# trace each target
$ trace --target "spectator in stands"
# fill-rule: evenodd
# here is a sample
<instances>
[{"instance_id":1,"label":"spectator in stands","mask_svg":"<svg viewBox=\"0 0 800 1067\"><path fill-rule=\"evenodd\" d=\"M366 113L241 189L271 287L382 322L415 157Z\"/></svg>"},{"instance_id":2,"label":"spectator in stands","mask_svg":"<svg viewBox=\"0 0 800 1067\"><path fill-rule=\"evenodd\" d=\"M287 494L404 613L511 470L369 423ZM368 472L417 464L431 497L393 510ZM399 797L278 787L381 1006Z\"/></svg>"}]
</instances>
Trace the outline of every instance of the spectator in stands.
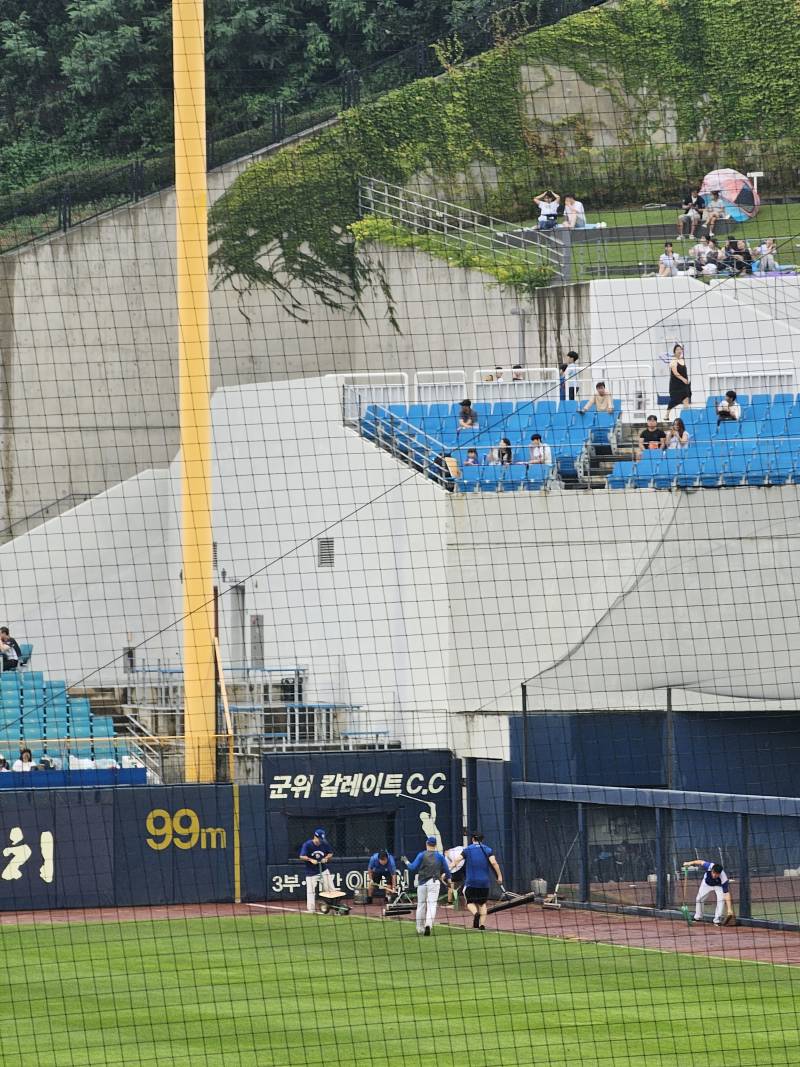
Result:
<instances>
[{"instance_id":1,"label":"spectator in stands","mask_svg":"<svg viewBox=\"0 0 800 1067\"><path fill-rule=\"evenodd\" d=\"M7 773L11 772L11 767L8 762L8 761L4 755L0 755L0 773Z\"/></svg>"},{"instance_id":2,"label":"spectator in stands","mask_svg":"<svg viewBox=\"0 0 800 1067\"><path fill-rule=\"evenodd\" d=\"M752 273L752 253L744 240L738 240L732 236L726 244L723 251L723 268L737 275Z\"/></svg>"},{"instance_id":3,"label":"spectator in stands","mask_svg":"<svg viewBox=\"0 0 800 1067\"><path fill-rule=\"evenodd\" d=\"M666 444L667 450L684 450L689 447L690 437L684 422L681 418L676 418L673 422L668 432Z\"/></svg>"},{"instance_id":4,"label":"spectator in stands","mask_svg":"<svg viewBox=\"0 0 800 1067\"><path fill-rule=\"evenodd\" d=\"M704 219L708 237L713 238L715 234L715 230L717 223L725 218L725 206L719 195L719 191L712 191L711 195L706 204Z\"/></svg>"},{"instance_id":5,"label":"spectator in stands","mask_svg":"<svg viewBox=\"0 0 800 1067\"><path fill-rule=\"evenodd\" d=\"M464 465L467 466L480 465L480 462L478 452L476 448L468 448Z\"/></svg>"},{"instance_id":6,"label":"spectator in stands","mask_svg":"<svg viewBox=\"0 0 800 1067\"><path fill-rule=\"evenodd\" d=\"M692 393L683 346L677 342L673 348L672 357L669 368L669 409L666 417L670 419L670 412L674 411L677 416L684 405L688 407L691 403Z\"/></svg>"},{"instance_id":7,"label":"spectator in stands","mask_svg":"<svg viewBox=\"0 0 800 1067\"><path fill-rule=\"evenodd\" d=\"M586 228L586 218L584 204L573 195L570 194L565 196L564 222L563 226L570 229L581 229Z\"/></svg>"},{"instance_id":8,"label":"spectator in stands","mask_svg":"<svg viewBox=\"0 0 800 1067\"><path fill-rule=\"evenodd\" d=\"M717 425L719 426L721 422L739 421L741 418L741 407L737 399L737 393L733 390L728 390L723 399L717 406Z\"/></svg>"},{"instance_id":9,"label":"spectator in stands","mask_svg":"<svg viewBox=\"0 0 800 1067\"><path fill-rule=\"evenodd\" d=\"M639 439L639 450L636 458L638 462L644 451L651 450L659 450L663 449L666 438L666 434L664 430L658 426L658 418L654 415L647 416L646 427L640 432Z\"/></svg>"},{"instance_id":10,"label":"spectator in stands","mask_svg":"<svg viewBox=\"0 0 800 1067\"><path fill-rule=\"evenodd\" d=\"M560 396L562 400L577 400L579 393L579 386L580 368L578 364L580 358L578 352L571 350L567 353L565 361L560 368Z\"/></svg>"},{"instance_id":11,"label":"spectator in stands","mask_svg":"<svg viewBox=\"0 0 800 1067\"><path fill-rule=\"evenodd\" d=\"M664 251L659 259L658 277L674 277L678 275L678 267L671 242L666 242L664 246Z\"/></svg>"},{"instance_id":12,"label":"spectator in stands","mask_svg":"<svg viewBox=\"0 0 800 1067\"><path fill-rule=\"evenodd\" d=\"M535 433L531 436L529 448L529 464L536 464L552 465L552 453L549 445L544 443L540 434Z\"/></svg>"},{"instance_id":13,"label":"spectator in stands","mask_svg":"<svg viewBox=\"0 0 800 1067\"><path fill-rule=\"evenodd\" d=\"M695 188L685 197L682 203L682 211L677 220L677 235L679 239L684 239L684 223L689 223L689 236L694 238L696 230L702 219L706 204L705 199L700 193L699 188Z\"/></svg>"},{"instance_id":14,"label":"spectator in stands","mask_svg":"<svg viewBox=\"0 0 800 1067\"><path fill-rule=\"evenodd\" d=\"M20 750L20 754L18 759L14 761L13 767L13 771L18 772L29 772L35 768L31 750L27 747Z\"/></svg>"},{"instance_id":15,"label":"spectator in stands","mask_svg":"<svg viewBox=\"0 0 800 1067\"><path fill-rule=\"evenodd\" d=\"M719 268L720 256L720 250L715 238L712 237L708 239L708 246L705 255L705 262L702 269L703 275L711 275L717 273Z\"/></svg>"},{"instance_id":16,"label":"spectator in stands","mask_svg":"<svg viewBox=\"0 0 800 1067\"><path fill-rule=\"evenodd\" d=\"M503 466L510 466L513 462L513 452L510 439L503 437L498 446L492 450L495 458L489 461Z\"/></svg>"},{"instance_id":17,"label":"spectator in stands","mask_svg":"<svg viewBox=\"0 0 800 1067\"><path fill-rule=\"evenodd\" d=\"M614 404L612 395L607 389L605 383L601 381L597 383L595 393L583 408L578 410L581 415L587 413L593 406L598 413L603 413L614 414Z\"/></svg>"},{"instance_id":18,"label":"spectator in stands","mask_svg":"<svg viewBox=\"0 0 800 1067\"><path fill-rule=\"evenodd\" d=\"M478 419L477 414L473 408L470 399L465 399L460 402L459 421L458 430L467 429L473 429L478 423Z\"/></svg>"},{"instance_id":19,"label":"spectator in stands","mask_svg":"<svg viewBox=\"0 0 800 1067\"><path fill-rule=\"evenodd\" d=\"M702 236L697 243L691 249L688 254L689 258L697 272L700 273L705 265L707 256L709 249L709 242L707 237Z\"/></svg>"},{"instance_id":20,"label":"spectator in stands","mask_svg":"<svg viewBox=\"0 0 800 1067\"><path fill-rule=\"evenodd\" d=\"M558 210L560 202L560 196L551 190L545 190L540 195L533 198L539 209L539 217L537 225L539 230L548 230L552 229L556 226Z\"/></svg>"},{"instance_id":21,"label":"spectator in stands","mask_svg":"<svg viewBox=\"0 0 800 1067\"><path fill-rule=\"evenodd\" d=\"M759 266L760 272L778 271L779 267L776 260L777 249L777 245L774 238L768 238L762 242L758 249L758 254L760 258Z\"/></svg>"},{"instance_id":22,"label":"spectator in stands","mask_svg":"<svg viewBox=\"0 0 800 1067\"><path fill-rule=\"evenodd\" d=\"M526 381L526 375L525 370L521 364L515 364L512 369L512 381Z\"/></svg>"},{"instance_id":23,"label":"spectator in stands","mask_svg":"<svg viewBox=\"0 0 800 1067\"><path fill-rule=\"evenodd\" d=\"M0 652L3 662L2 667L3 671L14 670L18 668L21 657L21 651L19 646L15 639L11 636L8 627L0 627Z\"/></svg>"}]
</instances>

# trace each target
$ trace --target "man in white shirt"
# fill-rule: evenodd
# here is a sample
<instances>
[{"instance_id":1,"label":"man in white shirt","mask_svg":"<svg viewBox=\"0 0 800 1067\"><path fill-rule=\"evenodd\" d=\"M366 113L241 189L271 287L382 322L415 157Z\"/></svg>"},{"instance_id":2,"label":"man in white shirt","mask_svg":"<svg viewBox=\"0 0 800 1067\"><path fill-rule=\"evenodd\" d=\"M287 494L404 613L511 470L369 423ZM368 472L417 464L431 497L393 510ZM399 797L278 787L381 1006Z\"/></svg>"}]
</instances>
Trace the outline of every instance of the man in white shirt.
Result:
<instances>
[{"instance_id":1,"label":"man in white shirt","mask_svg":"<svg viewBox=\"0 0 800 1067\"><path fill-rule=\"evenodd\" d=\"M586 228L586 218L584 204L572 195L565 196L564 227L572 229L579 229Z\"/></svg>"},{"instance_id":2,"label":"man in white shirt","mask_svg":"<svg viewBox=\"0 0 800 1067\"><path fill-rule=\"evenodd\" d=\"M529 464L535 464L552 465L552 453L549 445L543 442L540 434L534 433L531 437L531 442L529 448Z\"/></svg>"},{"instance_id":3,"label":"man in white shirt","mask_svg":"<svg viewBox=\"0 0 800 1067\"><path fill-rule=\"evenodd\" d=\"M739 421L741 418L741 407L737 399L737 393L733 390L728 390L724 398L717 407L717 425L724 421Z\"/></svg>"}]
</instances>

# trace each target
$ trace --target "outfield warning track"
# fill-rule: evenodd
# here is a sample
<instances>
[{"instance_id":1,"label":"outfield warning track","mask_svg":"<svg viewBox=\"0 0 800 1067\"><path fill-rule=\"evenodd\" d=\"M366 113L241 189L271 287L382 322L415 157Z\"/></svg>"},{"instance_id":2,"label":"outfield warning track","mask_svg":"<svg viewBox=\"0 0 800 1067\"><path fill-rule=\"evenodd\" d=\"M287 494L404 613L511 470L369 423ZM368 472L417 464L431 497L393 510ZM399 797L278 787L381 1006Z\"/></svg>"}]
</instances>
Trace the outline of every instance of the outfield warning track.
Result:
<instances>
[{"instance_id":1,"label":"outfield warning track","mask_svg":"<svg viewBox=\"0 0 800 1067\"><path fill-rule=\"evenodd\" d=\"M712 923L694 924L691 928L683 921L645 916L636 916L567 909L549 910L534 904L490 915L485 936L474 932L475 937L488 936L494 931L653 951L668 952L787 966L800 966L800 933L744 927L715 927ZM0 926L63 925L78 923L111 923L153 921L178 921L262 916L269 920L290 914L305 914L303 902L255 902L243 904L190 904L115 908L67 909L0 913ZM308 921L343 924L362 917L381 919L381 907L353 905L350 916L319 916ZM471 918L464 911L439 908L438 925L466 928L472 937ZM386 919L381 921L392 923L413 921L413 915L400 919Z\"/></svg>"}]
</instances>

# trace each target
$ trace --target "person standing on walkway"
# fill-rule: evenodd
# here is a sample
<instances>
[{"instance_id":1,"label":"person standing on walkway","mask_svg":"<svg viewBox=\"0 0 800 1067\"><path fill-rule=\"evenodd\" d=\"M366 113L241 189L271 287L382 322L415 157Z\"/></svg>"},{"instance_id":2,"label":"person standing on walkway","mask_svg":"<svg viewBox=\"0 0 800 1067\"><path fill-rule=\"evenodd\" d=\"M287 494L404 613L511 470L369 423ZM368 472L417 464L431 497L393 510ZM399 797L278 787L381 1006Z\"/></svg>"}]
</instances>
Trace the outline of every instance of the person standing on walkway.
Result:
<instances>
[{"instance_id":1,"label":"person standing on walkway","mask_svg":"<svg viewBox=\"0 0 800 1067\"><path fill-rule=\"evenodd\" d=\"M449 884L451 876L449 866L445 857L437 848L437 839L433 835L426 838L426 848L418 854L408 866L409 875L417 875L417 896L416 927L418 935L431 936L437 910L440 889L442 884Z\"/></svg>"},{"instance_id":2,"label":"person standing on walkway","mask_svg":"<svg viewBox=\"0 0 800 1067\"><path fill-rule=\"evenodd\" d=\"M492 849L484 844L484 835L476 831L472 833L470 845L465 848L463 854L465 869L465 887L464 891L468 909L473 916L473 929L485 930L489 894L492 881L502 882L502 872Z\"/></svg>"},{"instance_id":3,"label":"person standing on walkway","mask_svg":"<svg viewBox=\"0 0 800 1067\"><path fill-rule=\"evenodd\" d=\"M669 370L670 374L669 381L669 409L667 413L668 420L679 416L684 406L687 407L691 405L692 393L688 370L685 358L684 347L680 344L674 344Z\"/></svg>"}]
</instances>

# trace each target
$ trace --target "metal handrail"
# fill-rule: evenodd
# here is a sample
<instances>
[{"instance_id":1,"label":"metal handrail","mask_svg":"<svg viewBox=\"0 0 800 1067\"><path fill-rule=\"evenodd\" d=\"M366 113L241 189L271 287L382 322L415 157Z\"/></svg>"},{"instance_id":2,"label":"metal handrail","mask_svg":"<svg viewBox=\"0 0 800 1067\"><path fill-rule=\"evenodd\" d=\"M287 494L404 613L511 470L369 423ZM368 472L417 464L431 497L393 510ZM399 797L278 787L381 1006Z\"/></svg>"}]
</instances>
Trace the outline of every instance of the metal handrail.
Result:
<instances>
[{"instance_id":1,"label":"metal handrail","mask_svg":"<svg viewBox=\"0 0 800 1067\"><path fill-rule=\"evenodd\" d=\"M440 235L471 247L478 247L495 255L499 254L497 235L514 227L512 223L481 212L369 176L361 176L359 180L358 199L360 216L372 215L385 218L411 229ZM525 252L533 255L562 276L564 271L565 252L558 239L546 231L534 231L526 243Z\"/></svg>"}]
</instances>

